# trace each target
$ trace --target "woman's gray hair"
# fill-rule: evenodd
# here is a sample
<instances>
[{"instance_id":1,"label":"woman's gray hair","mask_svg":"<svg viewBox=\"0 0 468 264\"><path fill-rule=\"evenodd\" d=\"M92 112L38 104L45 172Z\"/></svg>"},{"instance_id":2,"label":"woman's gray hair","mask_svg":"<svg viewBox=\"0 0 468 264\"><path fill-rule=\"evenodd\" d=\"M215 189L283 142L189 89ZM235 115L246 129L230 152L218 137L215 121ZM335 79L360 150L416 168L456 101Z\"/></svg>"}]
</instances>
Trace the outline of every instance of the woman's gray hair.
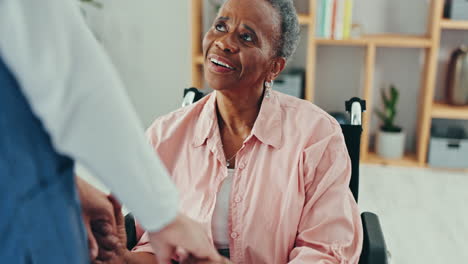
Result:
<instances>
[{"instance_id":1,"label":"woman's gray hair","mask_svg":"<svg viewBox=\"0 0 468 264\"><path fill-rule=\"evenodd\" d=\"M281 23L281 30L277 45L276 47L277 51L276 55L288 59L295 51L298 45L300 38L300 27L298 19L297 13L292 0L267 0L273 7L278 13L281 20L280 25Z\"/></svg>"}]
</instances>

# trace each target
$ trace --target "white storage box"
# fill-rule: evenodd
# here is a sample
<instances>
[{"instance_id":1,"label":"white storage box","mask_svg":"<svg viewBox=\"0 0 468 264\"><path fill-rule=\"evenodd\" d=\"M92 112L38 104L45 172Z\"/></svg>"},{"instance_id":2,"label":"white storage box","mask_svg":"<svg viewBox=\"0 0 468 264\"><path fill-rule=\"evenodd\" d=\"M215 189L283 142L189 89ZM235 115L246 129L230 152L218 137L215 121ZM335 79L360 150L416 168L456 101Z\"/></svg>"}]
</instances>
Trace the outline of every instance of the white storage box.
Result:
<instances>
[{"instance_id":1,"label":"white storage box","mask_svg":"<svg viewBox=\"0 0 468 264\"><path fill-rule=\"evenodd\" d=\"M468 0L452 0L450 18L454 20L468 20Z\"/></svg>"},{"instance_id":2,"label":"white storage box","mask_svg":"<svg viewBox=\"0 0 468 264\"><path fill-rule=\"evenodd\" d=\"M441 136L440 134L436 134L431 137L430 144L430 149L428 157L428 162L431 167L437 168L460 169L468 169L468 139L464 136L461 138L452 138Z\"/></svg>"}]
</instances>

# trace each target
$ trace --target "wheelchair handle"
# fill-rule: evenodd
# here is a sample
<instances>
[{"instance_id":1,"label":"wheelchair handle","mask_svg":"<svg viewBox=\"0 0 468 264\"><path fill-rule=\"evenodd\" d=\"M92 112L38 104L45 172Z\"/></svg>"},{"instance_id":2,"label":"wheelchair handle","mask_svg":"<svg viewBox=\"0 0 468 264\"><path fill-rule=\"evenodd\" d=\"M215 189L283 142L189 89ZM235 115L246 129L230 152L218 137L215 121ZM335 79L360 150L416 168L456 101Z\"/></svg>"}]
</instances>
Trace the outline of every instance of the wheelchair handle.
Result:
<instances>
[{"instance_id":1,"label":"wheelchair handle","mask_svg":"<svg viewBox=\"0 0 468 264\"><path fill-rule=\"evenodd\" d=\"M188 91L185 95L183 99L182 106L183 107L190 105L194 103L195 96L195 92L191 91Z\"/></svg>"},{"instance_id":2,"label":"wheelchair handle","mask_svg":"<svg viewBox=\"0 0 468 264\"><path fill-rule=\"evenodd\" d=\"M351 125L361 126L362 124L362 114L366 109L366 101L356 97L354 97L345 103L346 107L346 111L350 113L351 119Z\"/></svg>"},{"instance_id":3,"label":"wheelchair handle","mask_svg":"<svg viewBox=\"0 0 468 264\"><path fill-rule=\"evenodd\" d=\"M196 102L201 99L204 95L203 93L196 88L194 87L189 88L184 90L184 99L183 97L182 107L184 107L192 104Z\"/></svg>"}]
</instances>

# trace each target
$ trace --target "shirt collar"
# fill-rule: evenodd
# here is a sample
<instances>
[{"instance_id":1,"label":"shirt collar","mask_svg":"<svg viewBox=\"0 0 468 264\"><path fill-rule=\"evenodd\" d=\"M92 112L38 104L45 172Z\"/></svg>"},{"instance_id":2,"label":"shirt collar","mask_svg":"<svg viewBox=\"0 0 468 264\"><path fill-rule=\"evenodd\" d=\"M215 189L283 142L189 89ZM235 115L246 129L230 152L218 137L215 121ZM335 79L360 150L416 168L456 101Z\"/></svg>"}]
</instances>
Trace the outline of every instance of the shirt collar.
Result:
<instances>
[{"instance_id":1,"label":"shirt collar","mask_svg":"<svg viewBox=\"0 0 468 264\"><path fill-rule=\"evenodd\" d=\"M205 143L207 138L209 138L213 134L212 132L217 128L216 101L216 90L207 96L209 97L201 110L200 115L195 127L195 135L193 143L194 147L199 147Z\"/></svg>"},{"instance_id":2,"label":"shirt collar","mask_svg":"<svg viewBox=\"0 0 468 264\"><path fill-rule=\"evenodd\" d=\"M263 98L263 99L259 114L256 120L253 128L251 134L263 143L273 146L275 148L280 148L282 144L282 121L281 108L278 96L276 92L272 91L269 98ZM210 94L200 114L200 117L195 129L196 136L194 138L193 145L196 147L203 145L206 141L206 140L212 136L215 129L218 129L216 109L216 91Z\"/></svg>"}]
</instances>

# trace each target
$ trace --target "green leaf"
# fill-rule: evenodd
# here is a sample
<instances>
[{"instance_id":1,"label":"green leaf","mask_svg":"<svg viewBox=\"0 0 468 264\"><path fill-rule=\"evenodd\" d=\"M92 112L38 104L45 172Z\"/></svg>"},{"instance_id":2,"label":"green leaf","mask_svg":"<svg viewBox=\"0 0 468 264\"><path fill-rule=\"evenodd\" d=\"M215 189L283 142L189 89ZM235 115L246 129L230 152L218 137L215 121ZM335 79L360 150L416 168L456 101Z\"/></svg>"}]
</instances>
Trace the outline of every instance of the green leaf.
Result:
<instances>
[{"instance_id":1,"label":"green leaf","mask_svg":"<svg viewBox=\"0 0 468 264\"><path fill-rule=\"evenodd\" d=\"M397 89L396 89L394 85L393 84L390 88L391 99L392 103L392 108L396 109L395 108L399 98L399 93Z\"/></svg>"},{"instance_id":2,"label":"green leaf","mask_svg":"<svg viewBox=\"0 0 468 264\"><path fill-rule=\"evenodd\" d=\"M399 92L393 84L387 89L381 89L381 95L383 104L382 111L376 110L377 116L381 119L382 123L382 129L387 130L393 130L398 129L394 123L397 113L397 109L396 109L399 97Z\"/></svg>"},{"instance_id":3,"label":"green leaf","mask_svg":"<svg viewBox=\"0 0 468 264\"><path fill-rule=\"evenodd\" d=\"M386 94L386 93L385 89L382 89L381 92L382 101L384 105L384 108L387 108L389 104L389 100Z\"/></svg>"}]
</instances>

